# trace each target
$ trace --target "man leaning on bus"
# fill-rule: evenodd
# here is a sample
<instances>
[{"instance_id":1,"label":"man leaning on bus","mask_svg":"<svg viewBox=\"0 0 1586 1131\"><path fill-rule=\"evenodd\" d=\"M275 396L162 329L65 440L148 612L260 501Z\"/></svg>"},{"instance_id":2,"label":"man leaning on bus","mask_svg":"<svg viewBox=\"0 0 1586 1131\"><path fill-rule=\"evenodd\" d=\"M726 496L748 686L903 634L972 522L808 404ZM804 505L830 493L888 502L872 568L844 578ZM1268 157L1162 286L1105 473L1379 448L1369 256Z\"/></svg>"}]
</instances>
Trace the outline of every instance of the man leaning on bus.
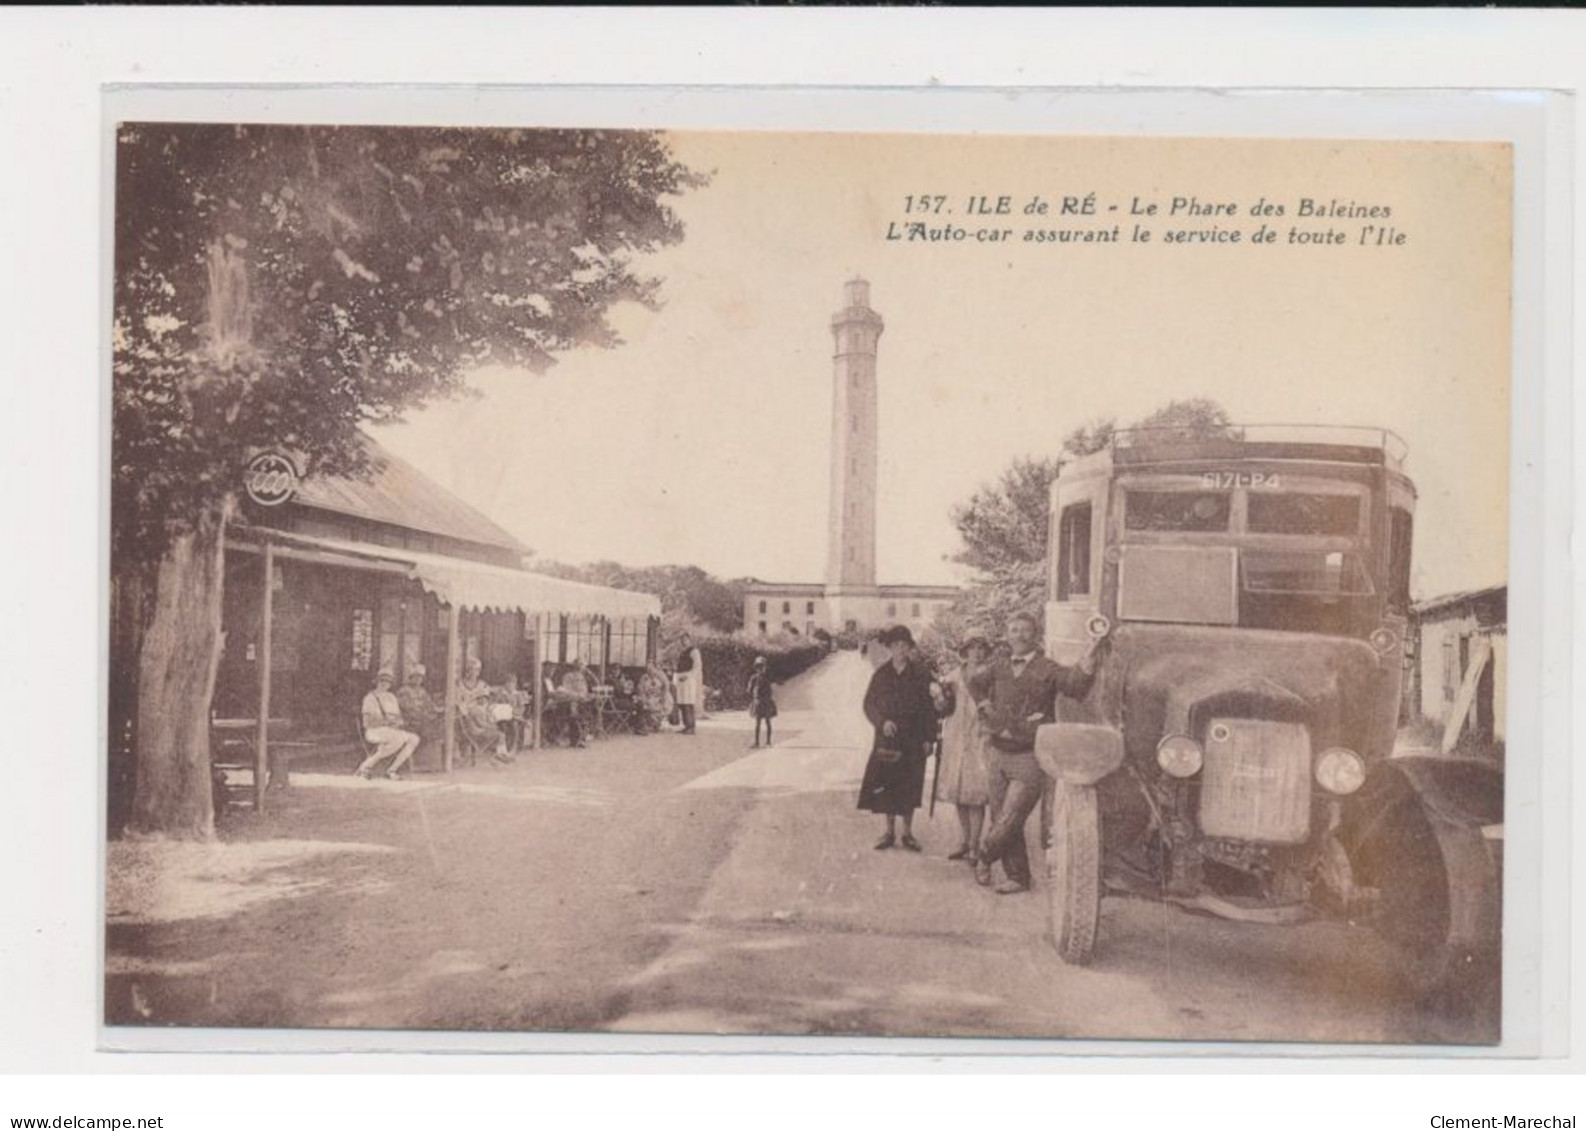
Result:
<instances>
[{"instance_id":1,"label":"man leaning on bus","mask_svg":"<svg viewBox=\"0 0 1586 1131\"><path fill-rule=\"evenodd\" d=\"M1035 617L1017 612L1007 622L1007 639L1013 655L997 661L985 678L989 681L979 707L995 751L989 759L989 787L992 823L975 866L975 882L988 887L992 880L991 865L1000 859L1006 879L994 889L999 895L1030 891L1031 873L1025 837L1026 821L1040 801L1047 780L1034 755L1036 729L1044 723L1056 722L1056 700L1059 693L1079 700L1087 694L1095 676L1097 655L1104 641L1095 641L1075 667L1060 666L1040 652L1040 633Z\"/></svg>"}]
</instances>

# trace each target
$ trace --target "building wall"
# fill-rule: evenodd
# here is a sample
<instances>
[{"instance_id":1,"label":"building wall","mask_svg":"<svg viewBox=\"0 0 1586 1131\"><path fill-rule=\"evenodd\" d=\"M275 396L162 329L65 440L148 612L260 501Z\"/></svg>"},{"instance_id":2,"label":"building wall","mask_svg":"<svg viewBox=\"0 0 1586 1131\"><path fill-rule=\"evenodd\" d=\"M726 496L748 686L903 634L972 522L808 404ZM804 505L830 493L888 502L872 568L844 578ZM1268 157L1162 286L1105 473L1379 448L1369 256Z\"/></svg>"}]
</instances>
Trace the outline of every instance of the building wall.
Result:
<instances>
[{"instance_id":1,"label":"building wall","mask_svg":"<svg viewBox=\"0 0 1586 1131\"><path fill-rule=\"evenodd\" d=\"M844 599L845 617L856 619L861 629L875 629L894 624L904 624L917 631L931 624L939 610L952 603L952 598L889 594L884 589L876 596L852 596Z\"/></svg>"},{"instance_id":2,"label":"building wall","mask_svg":"<svg viewBox=\"0 0 1586 1131\"><path fill-rule=\"evenodd\" d=\"M834 634L844 631L849 620L853 620L859 630L870 630L893 624L906 624L916 631L931 624L940 610L953 602L953 597L888 594L884 589L875 594L812 595L807 591L790 590L751 592L745 595L743 622L747 632L775 635L787 621L802 635L810 635L814 628ZM784 602L790 607L788 612L783 611Z\"/></svg>"},{"instance_id":3,"label":"building wall","mask_svg":"<svg viewBox=\"0 0 1586 1131\"><path fill-rule=\"evenodd\" d=\"M744 598L743 623L746 632L775 635L786 622L801 635L810 636L816 628L831 632L829 603L823 595L812 595L807 591L790 591L747 593ZM789 606L785 613L783 605Z\"/></svg>"},{"instance_id":4,"label":"building wall","mask_svg":"<svg viewBox=\"0 0 1586 1131\"><path fill-rule=\"evenodd\" d=\"M1495 738L1501 742L1506 741L1506 680L1507 658L1507 638L1505 629L1493 633L1494 695L1494 714Z\"/></svg>"},{"instance_id":5,"label":"building wall","mask_svg":"<svg viewBox=\"0 0 1586 1131\"><path fill-rule=\"evenodd\" d=\"M1454 609L1440 615L1426 615L1419 623L1418 652L1419 702L1416 706L1419 717L1438 726L1445 725L1463 677L1460 642L1466 640L1466 656L1472 655L1477 634L1489 635L1493 644L1492 697L1491 703L1494 737L1503 742L1506 729L1506 629L1502 627L1479 629L1474 612L1467 609Z\"/></svg>"}]
</instances>

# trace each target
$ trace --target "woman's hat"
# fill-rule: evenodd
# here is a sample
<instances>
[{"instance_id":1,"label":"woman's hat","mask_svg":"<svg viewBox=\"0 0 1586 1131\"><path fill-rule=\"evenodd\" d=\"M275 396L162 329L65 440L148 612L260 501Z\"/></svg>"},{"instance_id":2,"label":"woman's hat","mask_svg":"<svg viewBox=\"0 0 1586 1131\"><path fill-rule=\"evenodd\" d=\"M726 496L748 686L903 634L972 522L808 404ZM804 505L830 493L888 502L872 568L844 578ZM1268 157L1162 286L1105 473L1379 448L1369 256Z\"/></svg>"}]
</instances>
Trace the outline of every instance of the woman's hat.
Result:
<instances>
[{"instance_id":1,"label":"woman's hat","mask_svg":"<svg viewBox=\"0 0 1586 1131\"><path fill-rule=\"evenodd\" d=\"M895 625L884 630L877 638L881 644L890 646L891 644L900 642L914 645L915 641L909 629L902 625Z\"/></svg>"},{"instance_id":2,"label":"woman's hat","mask_svg":"<svg viewBox=\"0 0 1586 1131\"><path fill-rule=\"evenodd\" d=\"M973 633L962 641L957 651L961 658L966 656L972 648L978 647L989 653L992 649L991 643L987 637L979 633Z\"/></svg>"},{"instance_id":3,"label":"woman's hat","mask_svg":"<svg viewBox=\"0 0 1586 1131\"><path fill-rule=\"evenodd\" d=\"M414 676L425 676L427 673L427 668L422 664L412 664L407 671L410 678Z\"/></svg>"},{"instance_id":4,"label":"woman's hat","mask_svg":"<svg viewBox=\"0 0 1586 1131\"><path fill-rule=\"evenodd\" d=\"M380 669L375 676L375 682L385 681L390 682L394 680L393 672L389 669Z\"/></svg>"},{"instance_id":5,"label":"woman's hat","mask_svg":"<svg viewBox=\"0 0 1586 1131\"><path fill-rule=\"evenodd\" d=\"M767 663L765 656L757 656L753 662L753 666L758 667L765 667Z\"/></svg>"}]
</instances>

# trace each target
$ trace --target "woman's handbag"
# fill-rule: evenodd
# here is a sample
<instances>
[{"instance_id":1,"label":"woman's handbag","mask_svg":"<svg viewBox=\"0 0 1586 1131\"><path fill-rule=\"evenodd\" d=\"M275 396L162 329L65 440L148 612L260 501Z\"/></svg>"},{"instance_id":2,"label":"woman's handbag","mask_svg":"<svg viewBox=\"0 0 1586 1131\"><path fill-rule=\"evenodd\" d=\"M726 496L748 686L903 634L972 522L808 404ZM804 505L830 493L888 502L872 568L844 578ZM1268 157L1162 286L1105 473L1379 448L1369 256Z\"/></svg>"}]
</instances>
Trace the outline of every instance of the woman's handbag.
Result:
<instances>
[{"instance_id":1,"label":"woman's handbag","mask_svg":"<svg viewBox=\"0 0 1586 1131\"><path fill-rule=\"evenodd\" d=\"M877 762L886 765L896 764L903 759L903 750L891 740L882 740L875 749L874 756Z\"/></svg>"}]
</instances>

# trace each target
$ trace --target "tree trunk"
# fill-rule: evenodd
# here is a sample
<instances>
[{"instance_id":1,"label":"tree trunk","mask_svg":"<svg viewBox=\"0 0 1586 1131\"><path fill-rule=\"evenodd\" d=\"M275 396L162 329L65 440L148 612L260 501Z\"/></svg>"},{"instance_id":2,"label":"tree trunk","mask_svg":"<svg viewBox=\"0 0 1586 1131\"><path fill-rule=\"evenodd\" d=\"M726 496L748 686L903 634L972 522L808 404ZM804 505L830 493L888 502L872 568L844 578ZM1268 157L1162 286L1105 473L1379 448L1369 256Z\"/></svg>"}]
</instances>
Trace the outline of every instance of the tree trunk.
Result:
<instances>
[{"instance_id":1,"label":"tree trunk","mask_svg":"<svg viewBox=\"0 0 1586 1131\"><path fill-rule=\"evenodd\" d=\"M112 567L109 664L107 829L110 836L119 836L129 820L135 784L135 722L137 707L137 659L152 597L152 585L146 571L122 560Z\"/></svg>"},{"instance_id":2,"label":"tree trunk","mask_svg":"<svg viewBox=\"0 0 1586 1131\"><path fill-rule=\"evenodd\" d=\"M130 831L142 834L161 834L190 840L213 837L214 819L211 789L210 706L220 654L225 524L234 505L228 497L200 515L192 530L173 539L160 563L155 584L153 614L142 636L138 659L136 739L137 761L135 793Z\"/></svg>"}]
</instances>

